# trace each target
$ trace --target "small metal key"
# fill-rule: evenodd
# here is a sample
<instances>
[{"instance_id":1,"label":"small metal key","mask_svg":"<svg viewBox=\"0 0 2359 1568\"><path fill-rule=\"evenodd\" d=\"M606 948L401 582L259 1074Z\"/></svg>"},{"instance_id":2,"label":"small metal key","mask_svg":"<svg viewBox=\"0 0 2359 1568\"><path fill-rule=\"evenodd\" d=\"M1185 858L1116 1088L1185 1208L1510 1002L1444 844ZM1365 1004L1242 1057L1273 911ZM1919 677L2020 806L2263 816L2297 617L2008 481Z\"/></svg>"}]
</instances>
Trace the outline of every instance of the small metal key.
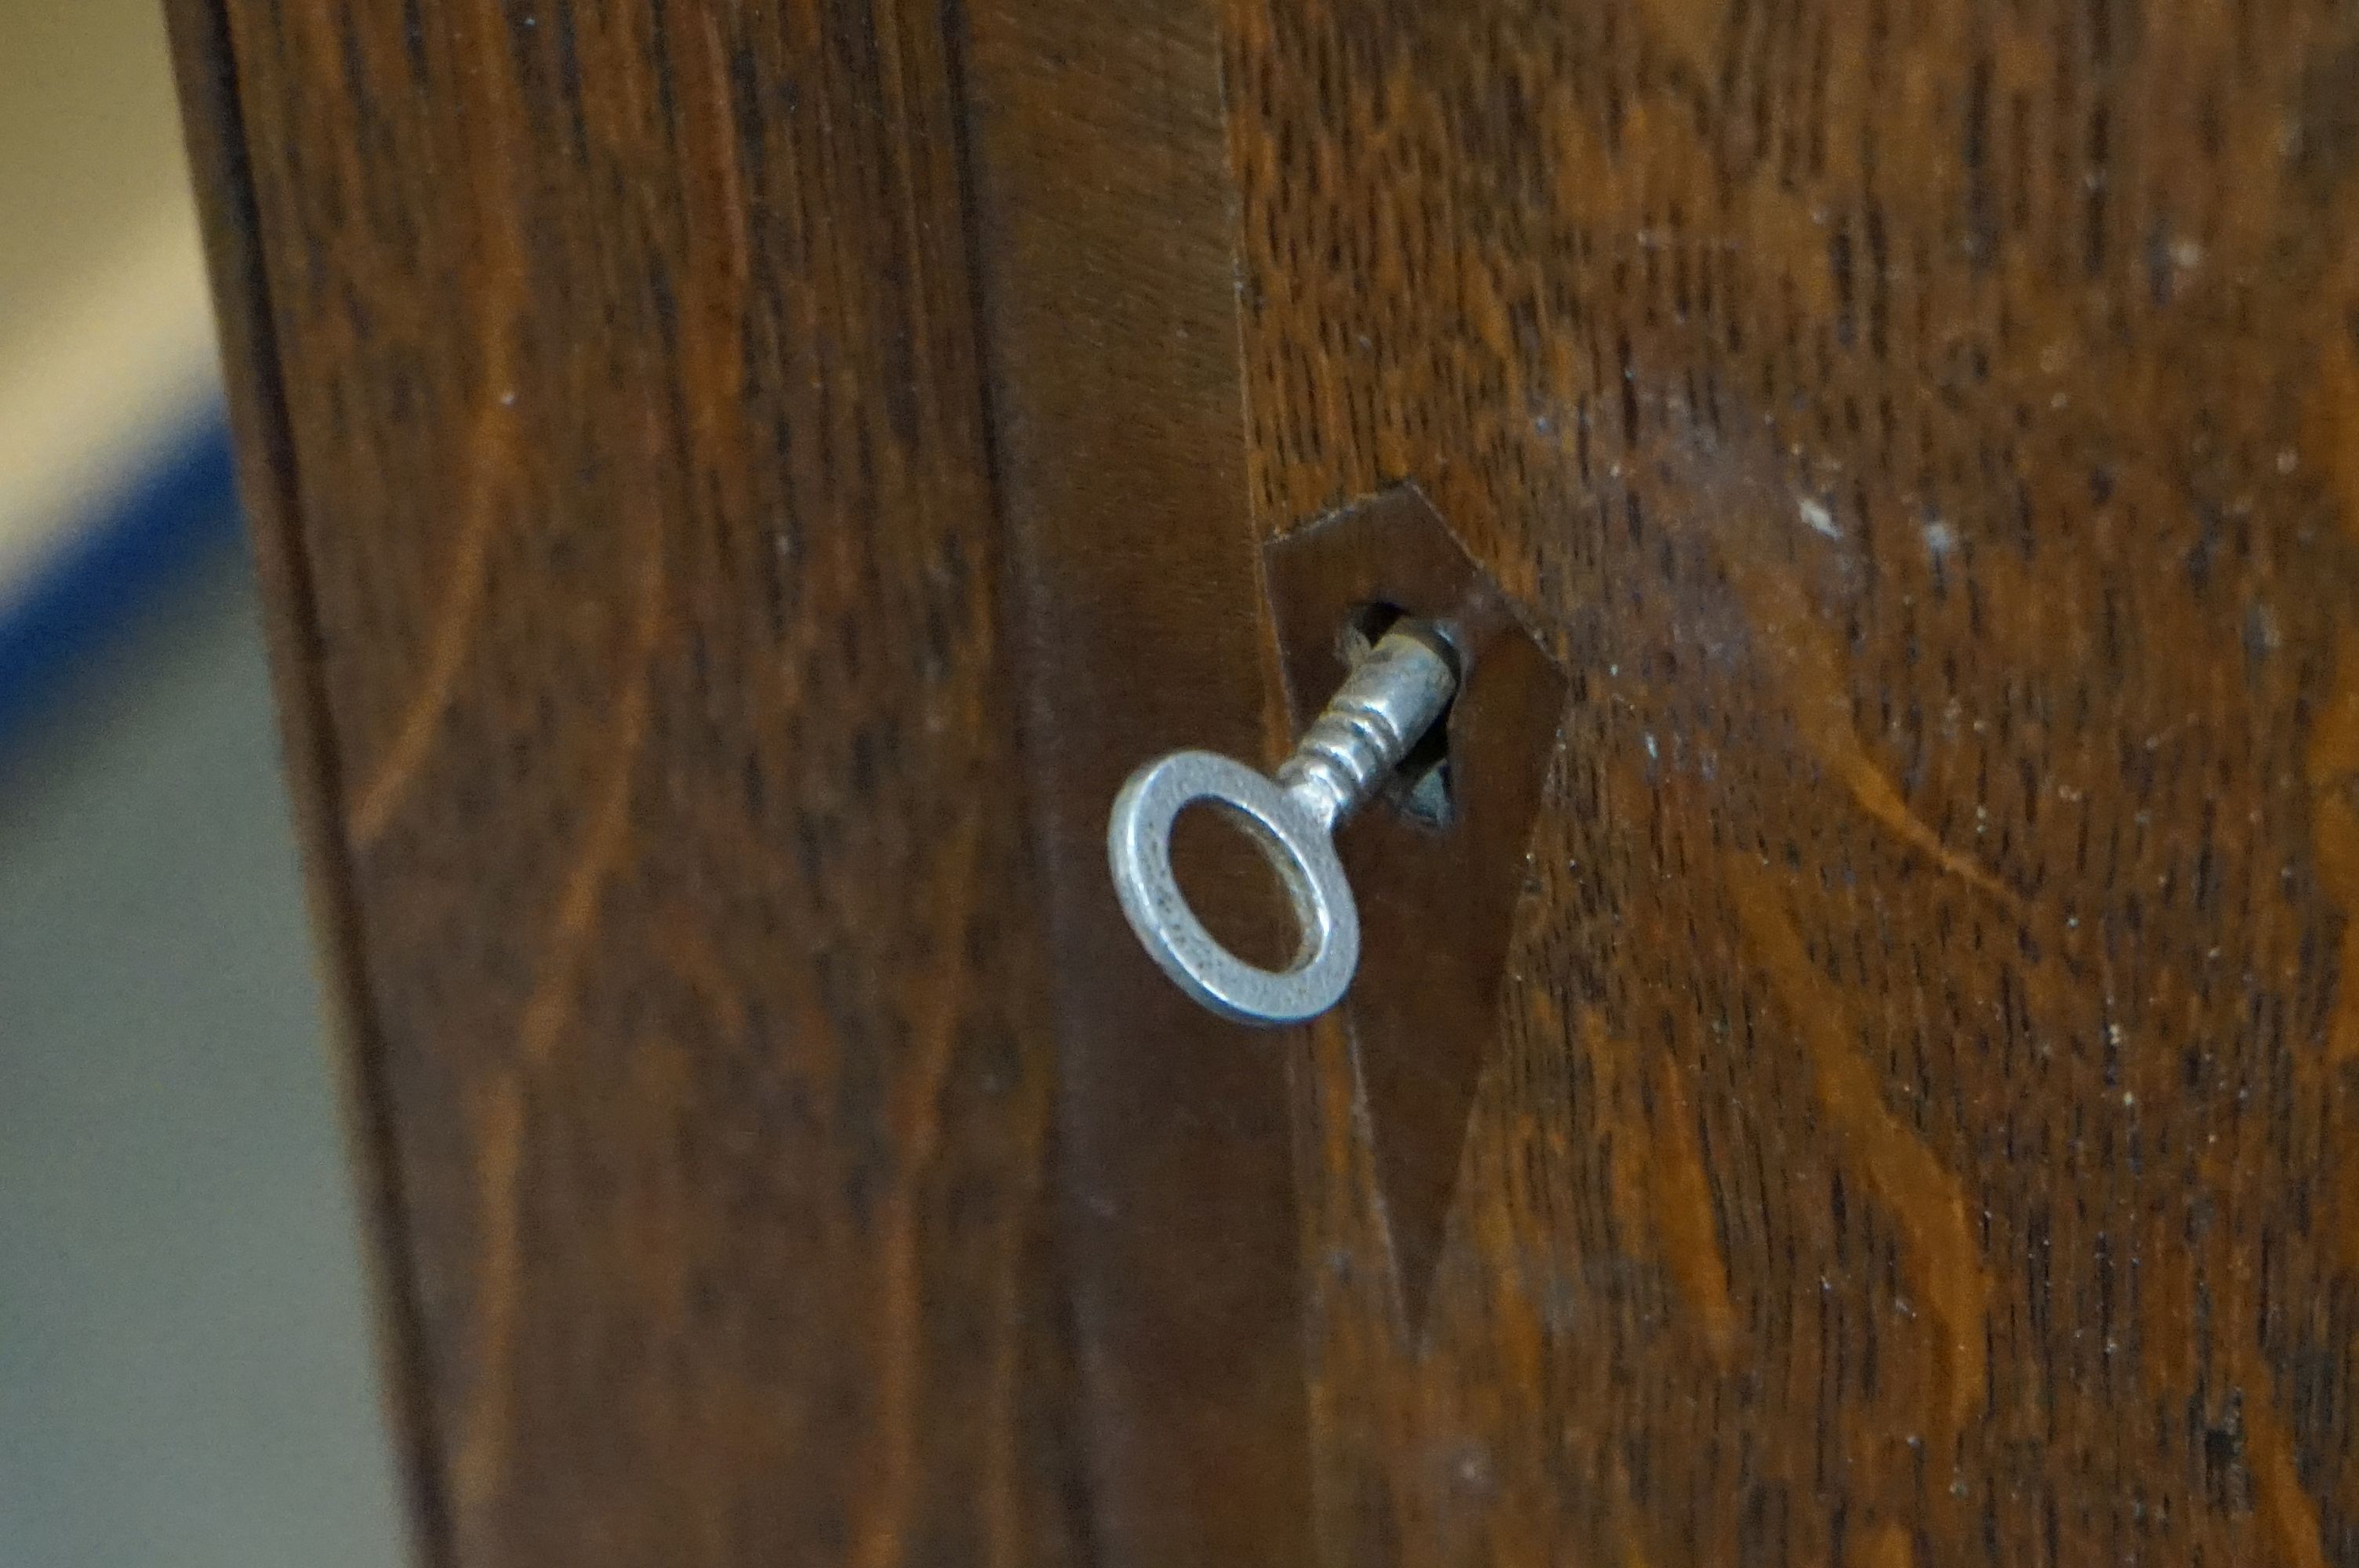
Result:
<instances>
[{"instance_id":1,"label":"small metal key","mask_svg":"<svg viewBox=\"0 0 2359 1568\"><path fill-rule=\"evenodd\" d=\"M1379 786L1444 712L1458 687L1449 644L1428 628L1397 622L1353 667L1343 685L1272 778L1232 758L1202 751L1179 751L1137 769L1116 795L1109 825L1108 849L1114 885L1125 916L1151 957L1184 991L1209 1009L1243 1022L1276 1025L1313 1018L1341 1000L1357 968L1360 937L1357 910L1332 834ZM1282 878L1303 935L1289 967L1276 972L1246 962L1223 946L1194 914L1174 878L1171 833L1181 810L1201 801L1229 814L1241 824Z\"/></svg>"}]
</instances>

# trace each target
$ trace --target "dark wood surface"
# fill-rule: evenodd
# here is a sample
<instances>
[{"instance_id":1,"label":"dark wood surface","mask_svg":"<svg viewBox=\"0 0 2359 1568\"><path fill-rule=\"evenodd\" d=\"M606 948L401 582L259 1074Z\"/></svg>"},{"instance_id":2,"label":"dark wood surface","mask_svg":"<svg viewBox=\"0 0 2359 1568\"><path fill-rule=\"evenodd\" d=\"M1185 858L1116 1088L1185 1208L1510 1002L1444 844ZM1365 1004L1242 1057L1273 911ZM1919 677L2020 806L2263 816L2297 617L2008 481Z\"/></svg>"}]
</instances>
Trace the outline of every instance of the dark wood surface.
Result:
<instances>
[{"instance_id":1,"label":"dark wood surface","mask_svg":"<svg viewBox=\"0 0 2359 1568\"><path fill-rule=\"evenodd\" d=\"M392 1372L428 1557L439 1563L2003 1564L2359 1563L2359 11L2314 0L1853 0L1419 5L1401 0L527 5L173 0L292 743L375 1197ZM1129 764L1180 743L1273 759L1320 630L1274 622L1256 546L1406 481L1416 483L1568 676L1492 1025L1434 1042L1472 1080L1400 1156L1385 1076L1342 1022L1256 1036L1189 1014L1115 925L1098 857L1104 797Z\"/></svg>"},{"instance_id":2,"label":"dark wood surface","mask_svg":"<svg viewBox=\"0 0 2359 1568\"><path fill-rule=\"evenodd\" d=\"M240 501L260 585L286 775L302 860L334 1052L341 1109L355 1178L361 1248L376 1314L375 1348L391 1448L407 1503L404 1545L423 1564L447 1563L448 1522L441 1474L425 1430L425 1339L408 1272L408 1223L380 1045L361 987L357 917L334 805L339 795L304 542L291 525L298 513L287 415L227 20L219 7L173 3L169 9L173 59L192 181L210 252L224 385L237 437Z\"/></svg>"},{"instance_id":3,"label":"dark wood surface","mask_svg":"<svg viewBox=\"0 0 2359 1568\"><path fill-rule=\"evenodd\" d=\"M978 248L989 340L997 460L1030 620L1029 751L1054 947L1063 1105L1060 1166L1078 1340L1089 1368L1090 1475L1106 1562L1292 1568L1310 1559L1309 1458L1285 1068L1295 1035L1225 1023L1187 1001L1149 963L1125 925L1105 871L1105 812L1131 768L1183 743L1262 756L1282 730L1245 487L1231 208L1220 95L1217 20L1211 0L983 0L965 7ZM1210 909L1248 913L1251 884L1195 885Z\"/></svg>"},{"instance_id":4,"label":"dark wood surface","mask_svg":"<svg viewBox=\"0 0 2359 1568\"><path fill-rule=\"evenodd\" d=\"M2323 5L1886 4L1429 5L1234 0L1225 9L1255 501L1268 533L1399 478L1415 478L1574 672L1564 755L1534 841L1540 883L1516 937L1506 1034L1479 1087L1422 1344L1394 1331L1359 1080L1339 1031L1322 1026L1300 1094L1320 1513L1327 1562L1971 1564L2359 1562L2359 670L2354 133L2359 13Z\"/></svg>"},{"instance_id":5,"label":"dark wood surface","mask_svg":"<svg viewBox=\"0 0 2359 1568\"><path fill-rule=\"evenodd\" d=\"M1265 550L1265 569L1294 732L1309 728L1386 614L1408 615L1441 634L1456 656L1457 686L1438 739L1408 758L1387 793L1336 835L1361 924L1361 966L1340 1011L1361 1080L1360 1108L1385 1223L1382 1239L1398 1290L1399 1334L1417 1337L1455 1188L1473 1094L1495 1044L1515 921L1534 876L1527 851L1545 780L1555 761L1567 683L1491 579L1479 568L1417 488L1403 484L1284 535ZM1440 772L1440 796L1422 805L1411 797L1430 768Z\"/></svg>"},{"instance_id":6,"label":"dark wood surface","mask_svg":"<svg viewBox=\"0 0 2359 1568\"><path fill-rule=\"evenodd\" d=\"M269 0L180 0L175 22L190 80L198 141L240 148L206 169L257 513L286 632L278 653L319 823L313 859L347 918L334 928L359 1025L347 1035L391 1192L396 1343L431 1560L457 1563L1049 1563L1077 1560L1087 1539L1049 1203L1052 1035L1017 754L1005 563L991 483L951 46L932 7L276 4Z\"/></svg>"}]
</instances>

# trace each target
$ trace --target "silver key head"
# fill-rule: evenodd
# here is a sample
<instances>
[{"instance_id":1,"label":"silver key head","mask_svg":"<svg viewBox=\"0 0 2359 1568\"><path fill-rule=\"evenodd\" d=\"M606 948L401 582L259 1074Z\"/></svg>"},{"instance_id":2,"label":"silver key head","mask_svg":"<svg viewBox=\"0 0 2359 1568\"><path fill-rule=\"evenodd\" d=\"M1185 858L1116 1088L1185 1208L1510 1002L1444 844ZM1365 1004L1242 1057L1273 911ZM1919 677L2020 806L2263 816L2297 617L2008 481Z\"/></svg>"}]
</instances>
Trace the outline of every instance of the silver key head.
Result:
<instances>
[{"instance_id":1,"label":"silver key head","mask_svg":"<svg viewBox=\"0 0 2359 1568\"><path fill-rule=\"evenodd\" d=\"M1202 751L1181 751L1145 765L1130 776L1115 800L1107 835L1114 884L1128 922L1154 960L1190 997L1219 1013L1242 1022L1275 1025L1302 1022L1327 1011L1343 997L1356 968L1360 942L1356 907L1327 828L1275 781L1232 759ZM1247 830L1287 887L1303 937L1295 957L1285 970L1267 970L1236 957L1216 939L1193 912L1174 876L1170 849L1173 827L1181 810L1200 802L1227 812Z\"/></svg>"}]
</instances>

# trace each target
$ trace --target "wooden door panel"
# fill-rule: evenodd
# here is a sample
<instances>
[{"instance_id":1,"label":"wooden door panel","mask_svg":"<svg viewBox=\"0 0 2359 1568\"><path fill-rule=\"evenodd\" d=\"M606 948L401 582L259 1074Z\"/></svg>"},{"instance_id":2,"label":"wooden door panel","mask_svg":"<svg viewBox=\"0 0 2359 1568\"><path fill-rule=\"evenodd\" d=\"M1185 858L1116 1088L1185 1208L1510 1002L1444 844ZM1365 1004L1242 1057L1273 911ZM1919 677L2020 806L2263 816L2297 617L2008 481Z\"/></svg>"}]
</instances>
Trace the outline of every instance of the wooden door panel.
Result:
<instances>
[{"instance_id":1,"label":"wooden door panel","mask_svg":"<svg viewBox=\"0 0 2359 1568\"><path fill-rule=\"evenodd\" d=\"M199 131L243 153L214 168L216 234L255 254L226 287L262 297L242 342L247 447L273 455L284 508L260 520L288 564L279 588L288 708L316 751L314 861L336 898L364 1126L380 1130L408 1421L429 1557L452 1563L1060 1563L1088 1538L1071 1484L1065 1327L1047 1211L1052 1087L1048 981L1025 832L1000 532L992 492L949 39L931 7L189 3L175 8L191 77L233 70L234 128Z\"/></svg>"},{"instance_id":2,"label":"wooden door panel","mask_svg":"<svg viewBox=\"0 0 2359 1568\"><path fill-rule=\"evenodd\" d=\"M1255 754L1281 724L1246 496L1229 178L1221 103L1218 18L1211 0L979 0L963 16L979 269L991 362L997 471L1028 620L1028 765L1055 969L1065 1251L1079 1352L1092 1370L1085 1396L1097 1547L1109 1563L1293 1566L1310 1560L1309 1478L1285 1039L1215 1021L1173 989L1131 938L1106 873L1106 810L1125 777L1141 760L1181 742Z\"/></svg>"},{"instance_id":3,"label":"wooden door panel","mask_svg":"<svg viewBox=\"0 0 2359 1568\"><path fill-rule=\"evenodd\" d=\"M2353 1031L2340 989L2350 877L2353 535L2346 516L2353 380L2350 16L2338 8L1833 4L1425 6L1235 0L1226 10L1255 499L1267 532L1389 481L1413 478L1553 637L1576 683L1496 1055L1478 1094L1429 1322L1396 1322L1353 1061L1328 1026L1300 1088L1319 1509L1328 1562L2345 1562L2359 1547L2352 1432Z\"/></svg>"},{"instance_id":4,"label":"wooden door panel","mask_svg":"<svg viewBox=\"0 0 2359 1568\"><path fill-rule=\"evenodd\" d=\"M2359 250L2353 242L2359 16L2321 0L796 0L172 2L297 778L373 1188L393 1389L428 1560L443 1563L1999 1564L2359 1561L2353 1338L2359 1323ZM1127 766L1181 743L1276 756L1304 628L1273 626L1258 546L1406 483L1422 492L1569 676L1493 1027L1434 1048L1481 1064L1446 1204L1424 1126L1410 1195L1343 1022L1256 1035L1193 1013L1130 945L1102 874L1103 810Z\"/></svg>"}]
</instances>

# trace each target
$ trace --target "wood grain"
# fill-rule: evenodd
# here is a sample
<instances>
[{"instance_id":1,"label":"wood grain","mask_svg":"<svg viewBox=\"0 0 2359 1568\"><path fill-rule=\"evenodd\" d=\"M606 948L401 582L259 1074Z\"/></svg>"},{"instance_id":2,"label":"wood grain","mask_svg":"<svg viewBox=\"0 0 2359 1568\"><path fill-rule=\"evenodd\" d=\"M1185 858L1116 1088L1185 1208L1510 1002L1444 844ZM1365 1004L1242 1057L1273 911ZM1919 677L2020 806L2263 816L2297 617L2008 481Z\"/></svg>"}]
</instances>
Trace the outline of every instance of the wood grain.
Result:
<instances>
[{"instance_id":1,"label":"wood grain","mask_svg":"<svg viewBox=\"0 0 2359 1568\"><path fill-rule=\"evenodd\" d=\"M1208 0L981 0L965 8L978 242L991 357L995 454L1026 587L1032 780L1056 957L1064 1196L1078 1343L1086 1362L1090 1465L1101 1550L1109 1563L1297 1566L1310 1557L1307 1430L1285 1074L1300 1036L1222 1022L1180 996L1140 951L1115 903L1105 868L1105 812L1130 769L1181 744L1275 759L1285 738L1245 492L1231 200L1219 92L1218 15ZM1252 887L1234 882L1197 891L1212 911L1247 914Z\"/></svg>"},{"instance_id":2,"label":"wood grain","mask_svg":"<svg viewBox=\"0 0 2359 1568\"><path fill-rule=\"evenodd\" d=\"M1399 479L1416 479L1576 672L1567 755L1538 830L1541 886L1518 932L1506 1041L1481 1087L1423 1346L1393 1331L1357 1069L1338 1031L1321 1028L1296 1100L1305 1184L1318 1506L1326 1562L1951 1564L2359 1562L2354 1327L2359 1325L2359 297L2352 133L2359 22L2348 6L1885 0L1434 6L1347 0L1231 0L1223 10L1242 235L1252 489L1266 533Z\"/></svg>"},{"instance_id":3,"label":"wood grain","mask_svg":"<svg viewBox=\"0 0 2359 1568\"><path fill-rule=\"evenodd\" d=\"M2099 1563L2359 1561L2359 14L2336 0L1141 1L1135 6L829 3L174 0L288 715L388 1262L391 1352L428 1553L441 1563ZM1190 1016L1121 938L1095 860L1103 797L1130 762L1181 742L1272 752L1287 721L1253 546L1405 480L1419 484L1572 679L1563 751L1543 795L1494 1040L1436 1043L1482 1062L1420 1324L1404 1322L1365 1067L1342 1027L1245 1038Z\"/></svg>"},{"instance_id":4,"label":"wood grain","mask_svg":"<svg viewBox=\"0 0 2359 1568\"><path fill-rule=\"evenodd\" d=\"M391 1449L407 1501L405 1544L416 1561L438 1568L448 1563L449 1529L442 1479L426 1427L425 1333L409 1270L408 1213L397 1159L381 1044L363 995L357 908L332 806L340 794L316 648L317 622L310 600L310 570L293 519L291 443L272 319L226 16L208 0L170 0L166 11L192 185L208 246L223 384L236 437L240 503L260 586L285 771L322 978L339 1098L356 1182L362 1251L376 1316L375 1342Z\"/></svg>"},{"instance_id":5,"label":"wood grain","mask_svg":"<svg viewBox=\"0 0 2359 1568\"><path fill-rule=\"evenodd\" d=\"M1354 814L1335 838L1362 928L1360 966L1341 1008L1360 1081L1362 1119L1384 1213L1384 1249L1399 1289L1399 1333L1412 1342L1419 1336L1436 1255L1456 1187L1473 1091L1500 1035L1498 1016L1516 914L1531 881L1528 846L1545 778L1554 765L1567 684L1490 579L1482 575L1420 492L1403 485L1277 539L1264 551L1265 579L1279 639L1291 725L1297 735L1310 728L1365 643L1365 616L1374 606L1416 618L1446 636L1458 660L1458 685L1440 729L1447 809L1420 816L1401 803L1427 759L1411 758L1383 797Z\"/></svg>"},{"instance_id":6,"label":"wood grain","mask_svg":"<svg viewBox=\"0 0 2359 1568\"><path fill-rule=\"evenodd\" d=\"M1053 1080L1047 979L1020 789L1003 546L991 485L951 45L935 10L896 4L304 5L182 0L176 19L211 162L213 242L283 638L278 659L319 822L313 854L337 910L368 1125L381 1132L402 1376L430 1556L460 1563L1064 1563L1083 1552L1066 1329L1047 1198Z\"/></svg>"}]
</instances>

